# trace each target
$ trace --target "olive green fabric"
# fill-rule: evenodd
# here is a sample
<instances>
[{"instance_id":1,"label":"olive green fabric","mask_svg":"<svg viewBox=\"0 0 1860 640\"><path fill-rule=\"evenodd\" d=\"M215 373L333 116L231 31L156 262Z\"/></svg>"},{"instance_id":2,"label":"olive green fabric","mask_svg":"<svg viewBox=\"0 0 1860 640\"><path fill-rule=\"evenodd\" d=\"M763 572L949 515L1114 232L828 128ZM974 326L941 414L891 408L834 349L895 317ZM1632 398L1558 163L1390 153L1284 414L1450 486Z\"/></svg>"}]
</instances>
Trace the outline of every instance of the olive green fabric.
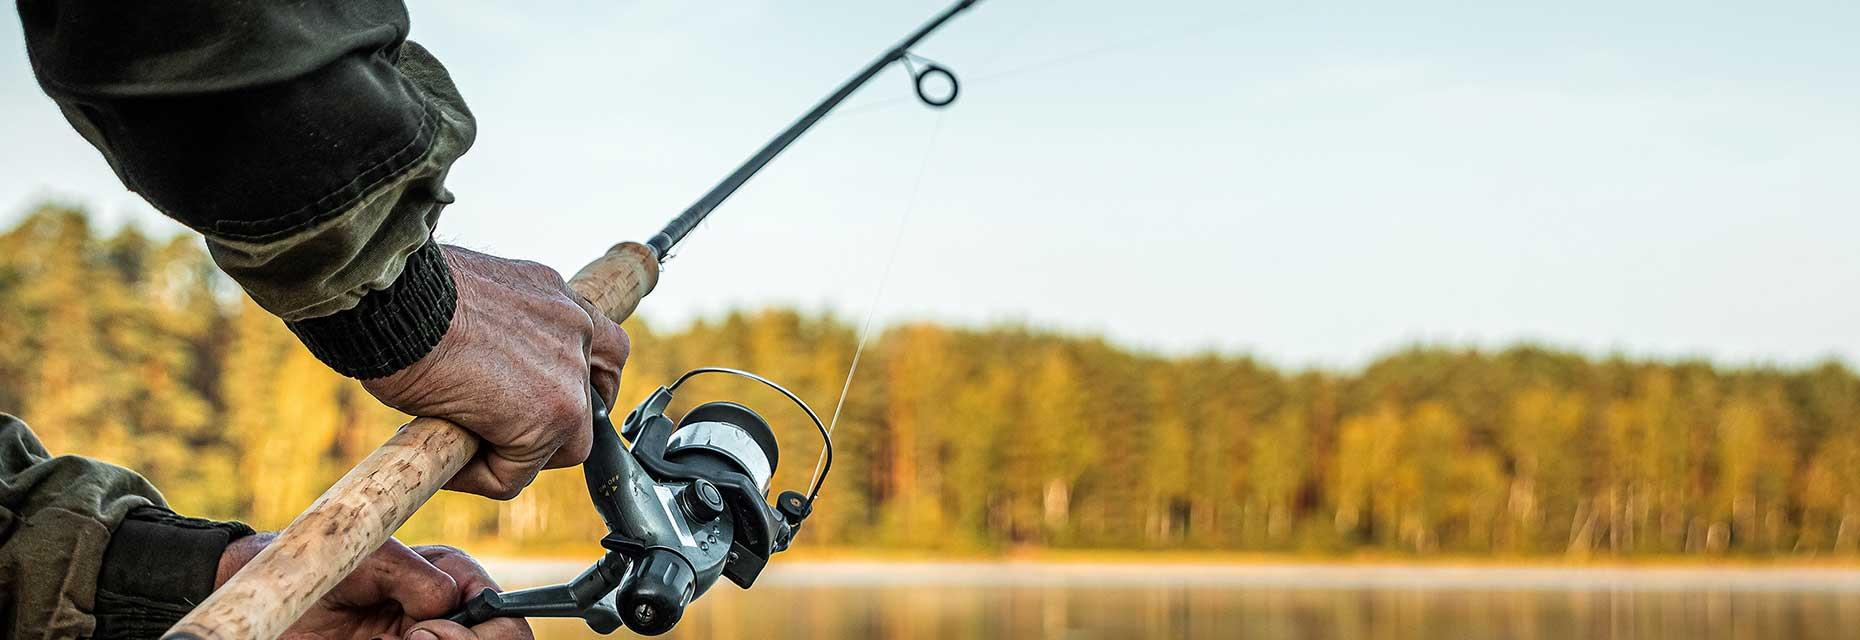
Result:
<instances>
[{"instance_id":1,"label":"olive green fabric","mask_svg":"<svg viewBox=\"0 0 1860 640\"><path fill-rule=\"evenodd\" d=\"M130 470L79 456L51 456L24 423L10 415L0 414L0 619L6 626L0 633L14 640L85 638L93 634L97 580L111 533L131 509L148 505L165 506L161 495L148 481Z\"/></svg>"},{"instance_id":2,"label":"olive green fabric","mask_svg":"<svg viewBox=\"0 0 1860 640\"><path fill-rule=\"evenodd\" d=\"M328 316L354 308L362 297L392 285L410 255L429 241L441 208L452 200L442 185L448 167L470 146L476 126L444 67L422 47L406 40L412 22L401 0L353 0L337 3L194 0L148 3L101 3L70 0L17 0L27 56L40 85L83 138L96 147L124 183L160 211L205 235L213 257L262 307L287 321Z\"/></svg>"},{"instance_id":3,"label":"olive green fabric","mask_svg":"<svg viewBox=\"0 0 1860 640\"><path fill-rule=\"evenodd\" d=\"M287 321L327 316L356 307L363 295L389 288L402 272L409 256L428 242L444 206L453 202L453 195L442 186L452 163L469 148L475 136L474 119L441 64L416 43L405 43L398 66L427 100L421 126L431 138L426 152L362 191L360 199L351 206L311 226L252 239L204 231L209 251L218 266L239 283L261 307Z\"/></svg>"}]
</instances>

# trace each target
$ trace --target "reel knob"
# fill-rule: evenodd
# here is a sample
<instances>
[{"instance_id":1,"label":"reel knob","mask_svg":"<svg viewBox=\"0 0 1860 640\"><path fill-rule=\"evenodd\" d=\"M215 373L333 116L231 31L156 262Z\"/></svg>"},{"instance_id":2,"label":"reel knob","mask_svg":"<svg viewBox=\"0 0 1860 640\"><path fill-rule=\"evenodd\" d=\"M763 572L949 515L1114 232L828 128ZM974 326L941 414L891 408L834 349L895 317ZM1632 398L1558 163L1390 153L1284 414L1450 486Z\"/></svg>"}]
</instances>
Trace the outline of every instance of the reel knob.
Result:
<instances>
[{"instance_id":1,"label":"reel knob","mask_svg":"<svg viewBox=\"0 0 1860 640\"><path fill-rule=\"evenodd\" d=\"M696 522L702 524L711 522L722 514L726 506L721 491L710 481L700 478L692 482L680 497L681 506Z\"/></svg>"},{"instance_id":2,"label":"reel knob","mask_svg":"<svg viewBox=\"0 0 1860 640\"><path fill-rule=\"evenodd\" d=\"M673 552L660 548L653 548L638 560L631 579L617 594L616 603L627 628L641 635L650 636L666 633L676 625L695 593L695 577L689 564Z\"/></svg>"}]
</instances>

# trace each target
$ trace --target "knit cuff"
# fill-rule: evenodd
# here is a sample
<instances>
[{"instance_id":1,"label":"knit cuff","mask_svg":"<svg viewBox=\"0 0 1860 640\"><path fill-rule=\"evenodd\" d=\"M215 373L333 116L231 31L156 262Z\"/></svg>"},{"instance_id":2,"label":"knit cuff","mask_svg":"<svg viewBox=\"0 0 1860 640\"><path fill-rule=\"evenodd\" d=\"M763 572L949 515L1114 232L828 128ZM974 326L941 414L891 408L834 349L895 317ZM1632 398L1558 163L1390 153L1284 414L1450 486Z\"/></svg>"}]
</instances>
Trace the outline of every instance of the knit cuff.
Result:
<instances>
[{"instance_id":1,"label":"knit cuff","mask_svg":"<svg viewBox=\"0 0 1860 640\"><path fill-rule=\"evenodd\" d=\"M94 637L100 640L157 637L212 593L221 555L231 542L255 532L240 522L222 522L179 516L164 508L149 506L131 511L112 533L98 578L94 614L97 624Z\"/></svg>"},{"instance_id":2,"label":"knit cuff","mask_svg":"<svg viewBox=\"0 0 1860 640\"><path fill-rule=\"evenodd\" d=\"M388 288L366 294L354 308L331 315L285 323L313 355L342 375L359 379L382 378L407 367L422 358L435 347L446 332L455 311L456 291L449 268L437 244L430 240L407 258L404 270Z\"/></svg>"}]
</instances>

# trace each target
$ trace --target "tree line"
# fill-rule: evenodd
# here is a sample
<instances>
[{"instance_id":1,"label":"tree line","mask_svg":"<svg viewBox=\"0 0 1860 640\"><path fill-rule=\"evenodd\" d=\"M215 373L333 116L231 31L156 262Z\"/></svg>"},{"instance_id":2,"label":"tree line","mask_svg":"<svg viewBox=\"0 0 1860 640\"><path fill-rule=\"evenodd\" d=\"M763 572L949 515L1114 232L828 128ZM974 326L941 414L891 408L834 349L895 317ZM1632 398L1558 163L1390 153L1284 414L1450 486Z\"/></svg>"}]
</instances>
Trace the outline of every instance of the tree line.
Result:
<instances>
[{"instance_id":1,"label":"tree line","mask_svg":"<svg viewBox=\"0 0 1860 640\"><path fill-rule=\"evenodd\" d=\"M1615 556L1688 554L1841 555L1860 552L1860 377L1838 360L1802 367L1722 367L1706 361L1595 357L1527 344L1498 351L1423 345L1384 355L1356 371L1288 370L1236 354L1163 355L1024 326L954 327L920 323L893 326L871 340L839 418L832 475L801 540L804 545L982 551L1028 548L1191 549L1287 552ZM0 236L0 410L23 417L54 452L96 456L142 471L185 513L280 527L405 419L313 360L286 330L218 274L193 236L152 237L131 226L103 234L77 209L46 205ZM630 320L635 353L625 372L618 414L687 368L714 364L749 369L783 382L825 414L833 411L858 337L849 323L830 314L766 309L735 312L673 328ZM511 502L445 494L402 530L408 538L537 546L594 541L604 530L576 470L556 470ZM808 422L771 392L740 382L699 380L680 402L732 399L754 406L774 423L783 446L777 488L800 488L812 474L819 445Z\"/></svg>"}]
</instances>

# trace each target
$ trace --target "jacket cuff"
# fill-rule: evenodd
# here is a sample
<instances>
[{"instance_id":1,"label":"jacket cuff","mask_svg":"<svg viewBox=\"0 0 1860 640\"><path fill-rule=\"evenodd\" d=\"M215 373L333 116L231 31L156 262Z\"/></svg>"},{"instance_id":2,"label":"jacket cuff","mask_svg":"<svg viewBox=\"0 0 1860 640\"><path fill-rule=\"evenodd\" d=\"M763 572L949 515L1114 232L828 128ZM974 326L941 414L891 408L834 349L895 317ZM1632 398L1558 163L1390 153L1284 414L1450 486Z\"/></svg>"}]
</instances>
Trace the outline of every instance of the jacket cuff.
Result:
<instances>
[{"instance_id":1,"label":"jacket cuff","mask_svg":"<svg viewBox=\"0 0 1860 640\"><path fill-rule=\"evenodd\" d=\"M330 315L285 323L313 355L340 374L357 379L379 378L395 373L421 359L435 347L448 329L456 307L456 289L450 270L437 244L430 240L408 256L404 269L397 280L387 288L364 295L355 307Z\"/></svg>"},{"instance_id":2,"label":"jacket cuff","mask_svg":"<svg viewBox=\"0 0 1860 640\"><path fill-rule=\"evenodd\" d=\"M240 522L220 522L179 516L164 508L148 506L131 511L113 532L99 572L94 615L97 623L94 639L158 637L213 591L220 558L229 543L255 532Z\"/></svg>"}]
</instances>

